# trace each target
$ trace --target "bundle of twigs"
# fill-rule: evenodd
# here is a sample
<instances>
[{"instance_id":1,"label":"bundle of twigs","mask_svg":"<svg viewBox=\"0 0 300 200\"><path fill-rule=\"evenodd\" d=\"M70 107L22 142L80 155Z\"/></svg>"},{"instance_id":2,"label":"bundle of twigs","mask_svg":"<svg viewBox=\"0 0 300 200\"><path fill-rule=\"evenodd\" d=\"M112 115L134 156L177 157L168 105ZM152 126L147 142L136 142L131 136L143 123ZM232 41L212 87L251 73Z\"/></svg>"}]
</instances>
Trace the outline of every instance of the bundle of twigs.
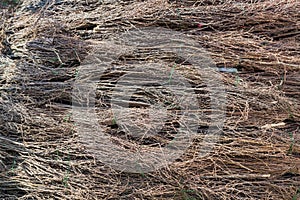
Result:
<instances>
[{"instance_id":1,"label":"bundle of twigs","mask_svg":"<svg viewBox=\"0 0 300 200\"><path fill-rule=\"evenodd\" d=\"M299 79L300 63L299 56L299 2L279 0L273 1L171 1L159 0L137 1L55 0L24 0L11 16L6 17L1 28L0 101L0 199L294 199L299 196L300 180L300 147L299 128L300 124ZM127 120L113 118L112 109L118 109L120 102L113 105L113 99L122 93L117 82L135 66L147 66L152 63L162 66L158 71L174 69L186 78L190 86L179 94L185 96L190 90L195 93L200 109L207 115L199 122L198 132L184 153L170 165L148 173L130 173L111 168L97 156L96 147L83 142L72 114L72 95L73 85L79 76L78 71L88 55L93 54L93 44L102 44L104 48L118 51L116 46L104 45L109 37L116 38L122 33L129 30L138 30L146 27L162 27L181 32L206 49L218 67L236 68L239 73L229 74L214 71L210 72L219 76L226 90L226 119L217 141L209 154L201 157L202 142L211 124L213 106L209 102L209 89L203 78L205 74L193 69L193 65L176 55L167 51L159 51L155 48L141 48L136 51L129 50L119 56L105 72L85 74L97 81L95 105L99 124L115 144L133 151L142 147L150 152L155 151L172 141L181 122L176 99L167 88L160 85L151 85L147 88L136 91L127 102L129 112L120 114ZM148 108L156 105L168 107L166 128L157 135L145 135L131 131L155 127L157 121L147 122ZM127 127L132 127L126 134L120 121Z\"/></svg>"}]
</instances>

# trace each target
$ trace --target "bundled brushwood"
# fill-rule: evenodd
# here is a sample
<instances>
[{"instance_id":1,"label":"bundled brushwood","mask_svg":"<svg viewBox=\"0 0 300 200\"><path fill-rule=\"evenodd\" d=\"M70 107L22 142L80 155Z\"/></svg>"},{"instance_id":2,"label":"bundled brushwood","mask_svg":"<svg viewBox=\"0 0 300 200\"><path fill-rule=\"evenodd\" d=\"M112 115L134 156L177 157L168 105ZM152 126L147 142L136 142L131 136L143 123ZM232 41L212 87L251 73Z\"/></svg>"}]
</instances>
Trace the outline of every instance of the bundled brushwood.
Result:
<instances>
[{"instance_id":1,"label":"bundled brushwood","mask_svg":"<svg viewBox=\"0 0 300 200\"><path fill-rule=\"evenodd\" d=\"M299 16L300 2L296 0L254 1L189 1L147 0L143 1L48 0L23 0L13 14L2 11L0 38L1 43L0 74L0 199L294 199L300 197L300 119L299 83L300 73ZM121 82L127 73L147 67L151 69L147 78L164 74L169 85L173 79L174 87L187 82L187 89L177 91L177 95L188 96L193 93L199 105L199 112L206 114L198 122L197 132L184 153L171 164L148 173L132 173L111 168L98 156L107 152L96 152L98 147L91 141L83 141L78 129L78 125L72 113L72 104L81 102L80 96L71 96L80 76L96 82L95 109L99 126L120 147L134 151L141 149L154 153L173 141L182 123L181 103L165 84L160 85L150 84L145 88L138 88L129 99L115 98L124 95L124 89L136 81L146 81L134 78ZM212 119L216 118L209 94L214 88L210 88L205 70L197 70L193 65L174 53L160 50L154 46L150 48L142 47L134 51L130 46L107 42L109 37L116 41L121 34L130 30L142 30L147 27L161 27L181 33L196 43L185 47L192 49L200 45L215 62L215 69L234 69L232 74L216 70L210 71L211 76L218 76L226 91L225 120L216 142L207 143L212 147L209 154L201 157L202 144L210 127L214 127ZM105 52L121 52L104 72L90 71L85 74L79 74L89 55L96 54L95 44ZM152 105L168 109L149 123L149 109ZM166 120L159 134L143 134L142 130L156 131L155 127L160 125L159 119ZM124 102L128 107L114 119L114 112ZM186 82L174 78L172 70L184 77ZM92 122L82 114L83 122ZM127 133L123 128L131 127Z\"/></svg>"}]
</instances>

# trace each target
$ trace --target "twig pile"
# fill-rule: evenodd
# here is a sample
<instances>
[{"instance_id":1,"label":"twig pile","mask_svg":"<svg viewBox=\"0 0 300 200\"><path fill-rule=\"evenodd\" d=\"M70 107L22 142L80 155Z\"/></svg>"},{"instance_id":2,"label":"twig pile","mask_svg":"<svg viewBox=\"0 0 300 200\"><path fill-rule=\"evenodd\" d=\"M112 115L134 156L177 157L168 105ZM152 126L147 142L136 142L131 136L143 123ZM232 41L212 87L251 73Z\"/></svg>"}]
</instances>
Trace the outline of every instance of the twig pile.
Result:
<instances>
[{"instance_id":1,"label":"twig pile","mask_svg":"<svg viewBox=\"0 0 300 200\"><path fill-rule=\"evenodd\" d=\"M300 2L296 0L254 1L241 1L237 0L223 1L172 1L162 0L128 1L68 0L23 0L13 14L5 10L0 10L1 19L0 32L1 49L0 66L0 199L277 199L297 199L300 195L300 94L300 56ZM116 38L121 34L130 30L140 30L146 27L162 27L182 33L206 49L218 68L235 68L240 72L235 74L216 72L210 72L221 77L227 94L226 117L219 139L210 153L203 157L199 156L202 141L212 122L208 119L199 122L198 133L185 153L168 166L149 173L128 173L111 168L101 161L89 146L82 142L72 115L72 88L79 75L78 71L89 55L94 53L93 45L107 44L107 38ZM122 117L128 117L126 127L149 127L156 126L147 121L147 108L157 104L169 106L166 127L158 136L145 136L133 133L124 133L118 119L113 119L111 100L113 95L119 95L116 82L136 65L145 66L150 63L160 64L170 70L175 66L176 71L186 77L199 102L200 109L209 116L213 109L209 104L209 91L201 73L194 70L192 65L176 55L169 52L146 48L141 48L136 51L128 51L115 59L113 66L100 75L96 73L87 74L98 80L95 104L100 124L107 135L111 136L116 144L131 150L143 146L150 151L171 142L180 123L178 119L176 99L165 87L152 85L146 90L136 91L127 102L131 111ZM112 45L104 47L112 50L117 47Z\"/></svg>"}]
</instances>

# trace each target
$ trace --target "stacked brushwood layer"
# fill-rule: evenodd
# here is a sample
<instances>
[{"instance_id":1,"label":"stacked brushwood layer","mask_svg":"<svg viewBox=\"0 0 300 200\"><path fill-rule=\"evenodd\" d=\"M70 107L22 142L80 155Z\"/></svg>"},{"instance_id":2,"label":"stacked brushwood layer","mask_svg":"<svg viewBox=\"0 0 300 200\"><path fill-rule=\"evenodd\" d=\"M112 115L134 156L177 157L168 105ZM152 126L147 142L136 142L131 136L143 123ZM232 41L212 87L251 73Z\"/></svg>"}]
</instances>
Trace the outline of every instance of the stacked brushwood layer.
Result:
<instances>
[{"instance_id":1,"label":"stacked brushwood layer","mask_svg":"<svg viewBox=\"0 0 300 200\"><path fill-rule=\"evenodd\" d=\"M2 6L0 10L0 50L0 199L214 199L270 199L283 200L300 198L300 16L300 0L264 0L250 1L232 0L178 1L156 0L134 1L62 0L24 0L14 7ZM201 120L198 131L183 155L167 166L148 173L133 173L116 170L100 160L95 152L88 149L80 138L72 113L72 92L80 67L93 52L95 45L111 50L118 49L107 40L114 40L124 33L132 31L143 31L153 27L179 33L195 42L194 46L203 48L214 62L216 69L235 69L239 73L210 72L220 78L226 94L225 122L217 140L209 154L200 157L201 142L212 125L210 113L213 108L209 102L207 83L203 81L201 72L174 53L144 47L134 51L128 50L119 55L108 70L98 76L93 75L97 82L95 106L101 127L120 146L130 149L137 149L142 146L151 151L165 145L175 137L179 122L177 117L172 115L166 124L167 128L156 135L142 136L124 132L111 113L111 93L118 95L115 83L135 65L146 66L150 63L160 64L181 74L189 83L199 101L199 107L208 117ZM132 112L128 114L128 119L134 118L128 126L152 126L143 117L152 103L162 105L167 100L174 104L174 97L164 88L157 90L141 91L133 94L128 104ZM133 113L140 113L140 118Z\"/></svg>"}]
</instances>

